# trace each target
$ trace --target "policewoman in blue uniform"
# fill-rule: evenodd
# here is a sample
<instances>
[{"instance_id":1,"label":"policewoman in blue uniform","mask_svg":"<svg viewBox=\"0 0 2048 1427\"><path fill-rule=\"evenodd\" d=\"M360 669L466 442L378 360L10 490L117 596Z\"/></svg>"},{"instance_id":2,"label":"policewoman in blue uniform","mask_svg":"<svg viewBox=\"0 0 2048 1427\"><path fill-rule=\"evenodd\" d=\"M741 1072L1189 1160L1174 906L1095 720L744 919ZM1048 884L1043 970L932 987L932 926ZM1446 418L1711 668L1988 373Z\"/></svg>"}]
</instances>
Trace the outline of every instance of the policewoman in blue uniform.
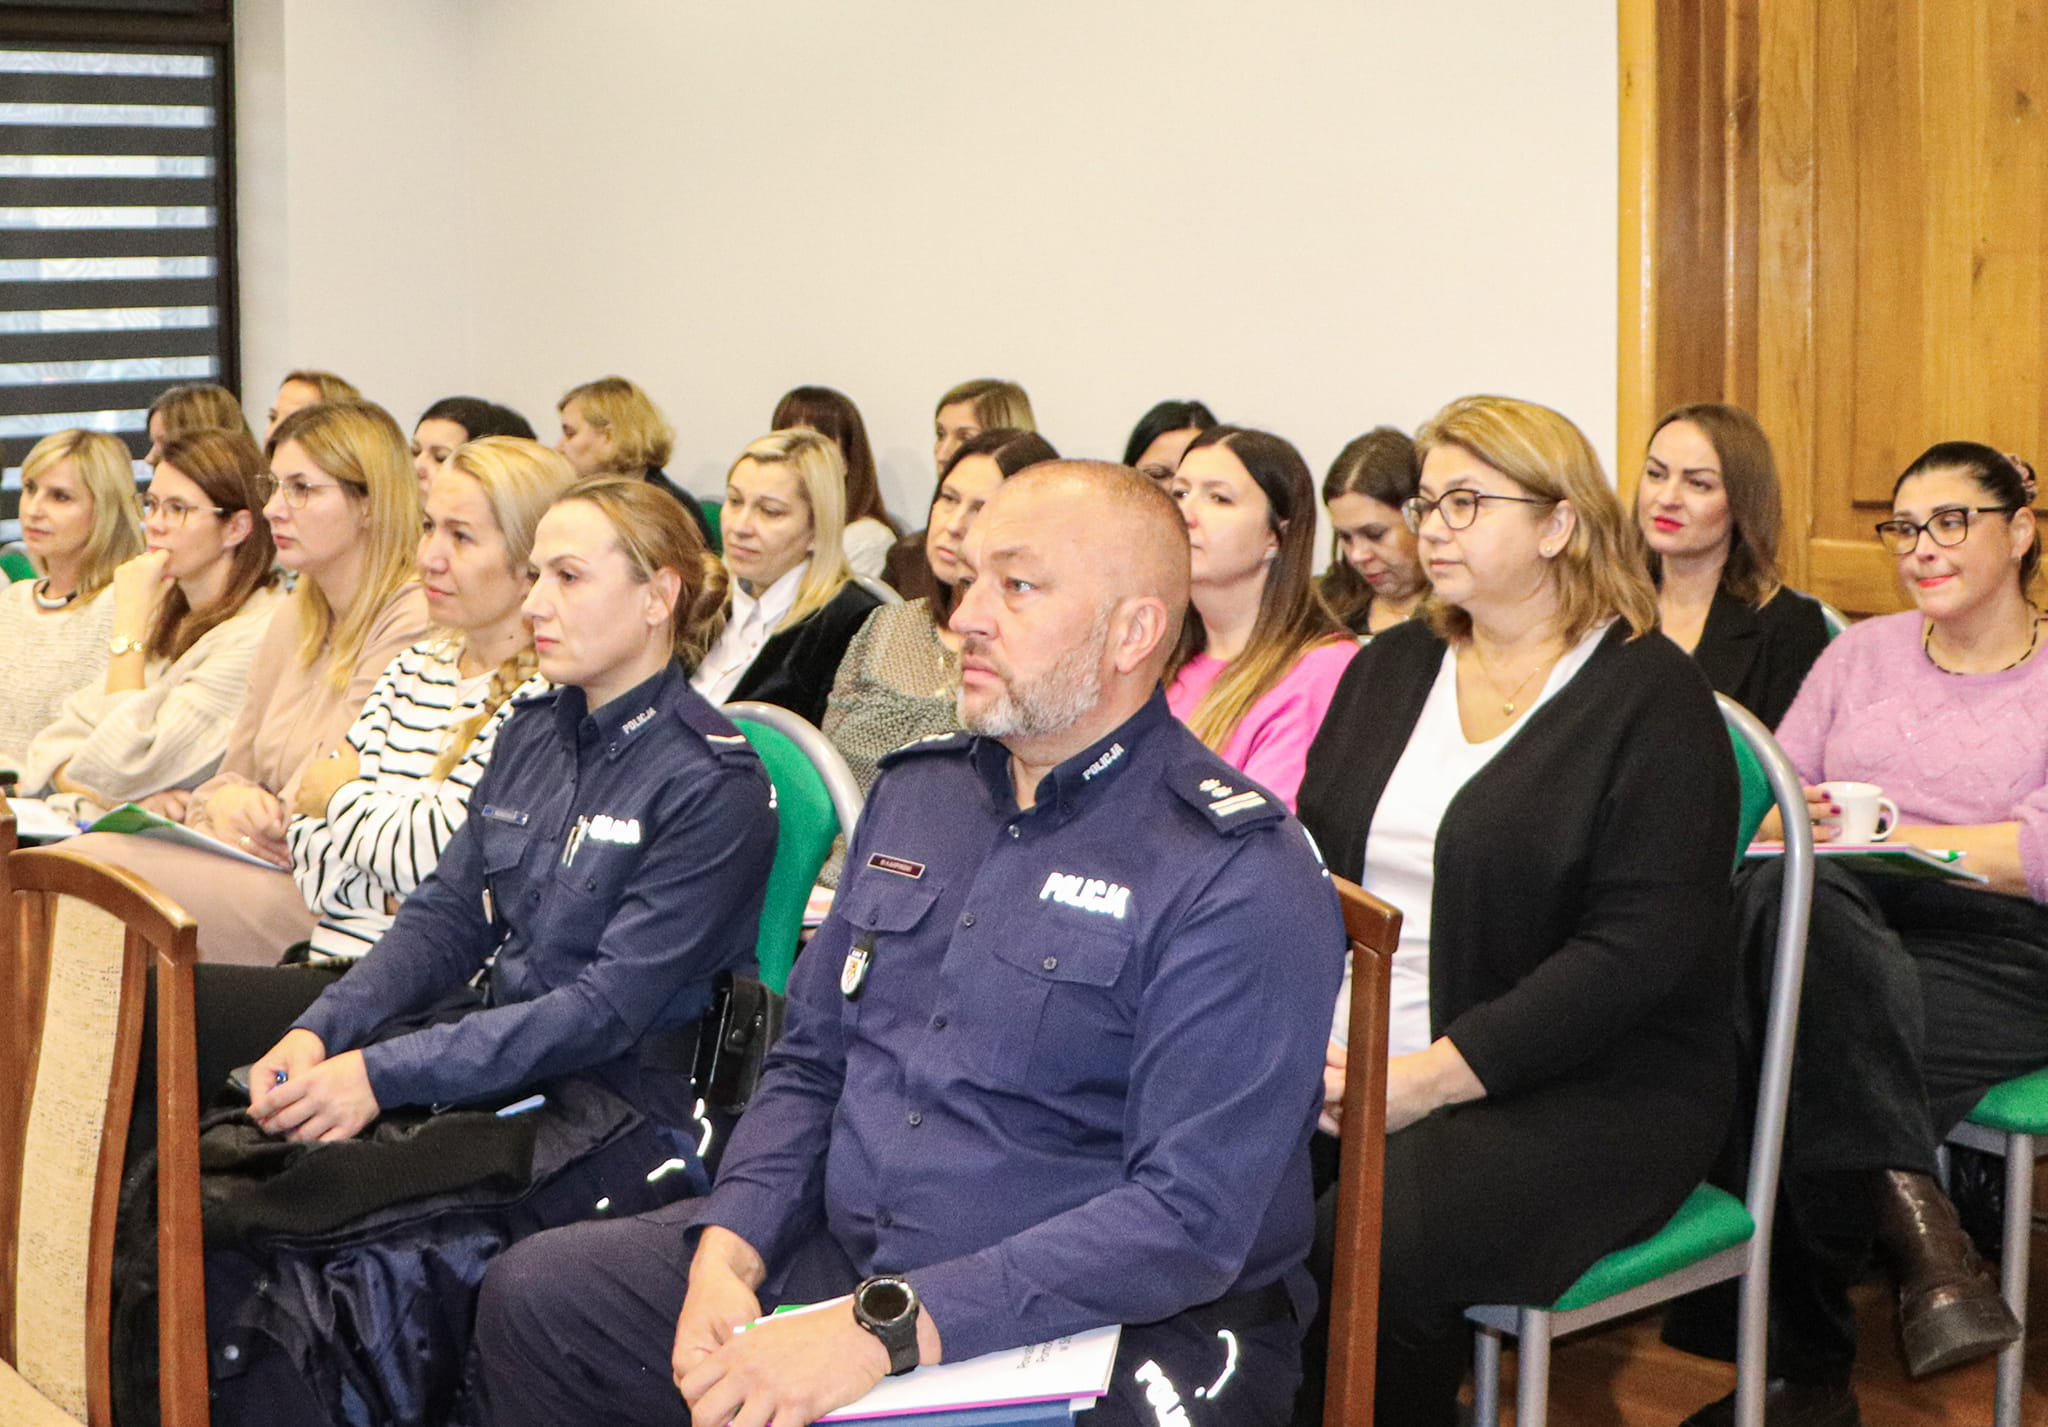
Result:
<instances>
[{"instance_id":1,"label":"policewoman in blue uniform","mask_svg":"<svg viewBox=\"0 0 2048 1427\"><path fill-rule=\"evenodd\" d=\"M624 1220L573 1226L527 1239L493 1264L478 1311L482 1421L492 1425L680 1422L801 1424L860 1397L885 1375L1113 1324L1125 1325L1110 1395L1081 1420L1093 1427L1162 1422L1258 1427L1287 1421L1314 1292L1303 1267L1312 1219L1306 1148L1319 1100L1319 1046L1341 974L1344 940L1335 892L1304 833L1282 806L1203 747L1167 710L1157 678L1187 605L1187 529L1163 491L1124 468L1062 461L1019 472L993 497L971 536L961 604L963 734L940 736L889 755L854 835L833 913L795 967L786 1029L707 1198ZM852 1295L832 1308L735 1330L770 1306Z\"/></svg>"},{"instance_id":2,"label":"policewoman in blue uniform","mask_svg":"<svg viewBox=\"0 0 2048 1427\"><path fill-rule=\"evenodd\" d=\"M471 798L472 814L375 950L326 990L252 1070L252 1114L265 1129L306 1141L348 1139L388 1107L488 1103L575 1073L594 1077L671 1134L677 1156L695 1163L689 1055L717 973L752 969L758 918L777 837L769 781L743 735L690 688L676 654L702 650L704 612L718 608L717 567L675 503L639 482L602 476L571 487L540 521L532 556L535 580L526 603L540 669L560 688L522 704L501 733L494 758ZM484 970L484 1005L459 1019L396 1035L379 1032L461 987Z\"/></svg>"}]
</instances>

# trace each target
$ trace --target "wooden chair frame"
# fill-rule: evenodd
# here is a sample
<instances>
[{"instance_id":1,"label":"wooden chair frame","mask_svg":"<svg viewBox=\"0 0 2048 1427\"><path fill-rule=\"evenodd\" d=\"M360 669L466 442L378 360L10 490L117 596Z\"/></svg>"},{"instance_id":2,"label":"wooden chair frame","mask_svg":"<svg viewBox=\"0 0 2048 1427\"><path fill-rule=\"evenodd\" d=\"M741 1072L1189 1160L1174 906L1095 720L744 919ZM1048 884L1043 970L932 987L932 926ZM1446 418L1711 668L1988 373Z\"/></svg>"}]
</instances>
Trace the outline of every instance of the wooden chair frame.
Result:
<instances>
[{"instance_id":1,"label":"wooden chair frame","mask_svg":"<svg viewBox=\"0 0 2048 1427\"><path fill-rule=\"evenodd\" d=\"M1399 911L1350 882L1336 878L1353 965L1348 1042L1349 1070L1341 1115L1341 1152L1324 1419L1326 1427L1371 1427L1376 1385L1377 1315L1384 1193L1384 1158L1391 970L1403 916Z\"/></svg>"},{"instance_id":2,"label":"wooden chair frame","mask_svg":"<svg viewBox=\"0 0 2048 1427\"><path fill-rule=\"evenodd\" d=\"M25 1028L0 1044L0 1086L21 1088L7 1096L10 1118L0 1160L0 1355L15 1362L15 1279L27 1109L41 1049L44 1000L50 971L50 943L61 898L77 899L118 919L126 929L118 1024L94 1188L87 1272L87 1333L88 1423L95 1427L112 1423L110 1347L116 1211L143 1032L147 975L155 971L157 1036L160 1397L162 1427L206 1427L210 1420L199 1183L198 1104L193 988L198 925L169 899L130 872L55 847L14 851L5 861L13 902L8 919L17 935L0 941L9 1026Z\"/></svg>"}]
</instances>

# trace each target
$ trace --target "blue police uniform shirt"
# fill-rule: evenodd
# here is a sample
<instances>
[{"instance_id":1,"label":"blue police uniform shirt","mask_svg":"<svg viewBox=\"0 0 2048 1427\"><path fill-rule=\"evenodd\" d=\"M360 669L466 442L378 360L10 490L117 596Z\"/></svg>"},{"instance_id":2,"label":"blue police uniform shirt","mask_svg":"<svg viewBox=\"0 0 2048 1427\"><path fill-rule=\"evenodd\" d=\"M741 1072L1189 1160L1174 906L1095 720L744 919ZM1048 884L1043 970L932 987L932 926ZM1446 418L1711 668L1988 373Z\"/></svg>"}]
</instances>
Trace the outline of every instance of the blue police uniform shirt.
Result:
<instances>
[{"instance_id":1,"label":"blue police uniform shirt","mask_svg":"<svg viewBox=\"0 0 2048 1427\"><path fill-rule=\"evenodd\" d=\"M564 687L522 702L499 735L491 762L472 793L469 818L446 847L434 873L406 900L387 935L295 1023L319 1036L330 1055L361 1046L372 1089L383 1106L456 1103L489 1097L570 1072L592 1070L642 1110L673 1123L689 1106L672 1072L644 1072L631 1053L649 1031L686 1026L701 1017L719 970L753 970L758 920L777 837L770 782L745 737L672 666L592 713L580 688ZM381 1025L426 1007L473 976L495 951L485 1007L460 1019L371 1044Z\"/></svg>"},{"instance_id":2,"label":"blue police uniform shirt","mask_svg":"<svg viewBox=\"0 0 2048 1427\"><path fill-rule=\"evenodd\" d=\"M888 756L853 839L832 914L795 966L786 1032L730 1145L716 1186L690 1220L736 1231L775 1269L810 1235L829 1231L860 1273L905 1272L957 1359L1109 1323L1151 1323L1232 1292L1285 1281L1305 1322L1315 1299L1303 1265L1313 1226L1306 1146L1321 1104L1323 1053L1346 945L1336 893L1305 833L1280 804L1199 743L1156 696L1111 735L1046 775L1029 811L1018 811L1004 746L964 734L938 736Z\"/></svg>"}]
</instances>

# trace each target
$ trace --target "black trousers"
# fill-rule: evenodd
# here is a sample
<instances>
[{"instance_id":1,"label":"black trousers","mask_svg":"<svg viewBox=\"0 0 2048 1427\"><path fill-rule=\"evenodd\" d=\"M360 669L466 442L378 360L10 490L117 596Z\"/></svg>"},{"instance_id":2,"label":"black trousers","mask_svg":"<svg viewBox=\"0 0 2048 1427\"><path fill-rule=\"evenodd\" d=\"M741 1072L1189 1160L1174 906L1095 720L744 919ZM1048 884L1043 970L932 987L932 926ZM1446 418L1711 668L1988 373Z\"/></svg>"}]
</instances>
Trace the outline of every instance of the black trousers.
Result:
<instances>
[{"instance_id":1,"label":"black trousers","mask_svg":"<svg viewBox=\"0 0 2048 1427\"><path fill-rule=\"evenodd\" d=\"M1855 1324L1847 1291L1868 1269L1874 1236L1873 1185L1879 1170L1933 1173L1939 1141L1992 1084L2048 1065L2048 907L1962 885L1895 876L1863 876L1823 858L1818 865L1772 1250L1771 1372L1803 1382L1846 1381L1855 1360ZM1737 876L1737 905L1746 979L1739 1012L1752 1105L1777 928L1783 868L1776 860L1754 863ZM1732 1359L1735 1296L1726 1289L1697 1296L1672 1310L1666 1340L1695 1352ZM1751 1121L1745 1115L1714 1177L1739 1195L1746 1179Z\"/></svg>"},{"instance_id":2,"label":"black trousers","mask_svg":"<svg viewBox=\"0 0 2048 1427\"><path fill-rule=\"evenodd\" d=\"M484 1282L476 1333L479 1427L546 1427L579 1422L677 1427L688 1419L670 1371L676 1323L687 1288L691 1242L680 1225L693 1206L685 1203L627 1220L577 1224L526 1240L499 1258ZM1290 1317L1231 1324L1194 1310L1160 1324L1124 1328L1108 1397L1081 1420L1093 1427L1136 1427L1183 1420L1192 1427L1279 1427L1288 1420L1299 1376L1299 1328ZM773 1274L762 1291L763 1308L849 1293L860 1276L831 1239L820 1234Z\"/></svg>"}]
</instances>

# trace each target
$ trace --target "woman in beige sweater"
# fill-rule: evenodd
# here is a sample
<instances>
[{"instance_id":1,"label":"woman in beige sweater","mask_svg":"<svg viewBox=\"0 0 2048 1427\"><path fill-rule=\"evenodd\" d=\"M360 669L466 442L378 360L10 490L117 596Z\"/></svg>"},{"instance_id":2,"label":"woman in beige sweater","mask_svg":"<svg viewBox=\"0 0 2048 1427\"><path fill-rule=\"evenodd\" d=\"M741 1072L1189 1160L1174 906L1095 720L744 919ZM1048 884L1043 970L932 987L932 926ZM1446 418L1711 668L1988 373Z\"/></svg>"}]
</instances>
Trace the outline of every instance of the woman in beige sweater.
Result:
<instances>
[{"instance_id":1,"label":"woman in beige sweater","mask_svg":"<svg viewBox=\"0 0 2048 1427\"><path fill-rule=\"evenodd\" d=\"M283 419L270 439L266 505L279 564L299 572L298 587L276 614L256 652L244 707L231 730L220 772L197 789L183 813L185 824L271 864L275 871L219 855L122 834L87 834L69 846L138 872L199 920L201 959L265 965L308 936L314 922L290 875L284 825L301 776L342 739L388 662L428 631L427 611L412 567L421 518L417 484L403 434L386 412L370 403L338 402L310 406Z\"/></svg>"},{"instance_id":2,"label":"woman in beige sweater","mask_svg":"<svg viewBox=\"0 0 2048 1427\"><path fill-rule=\"evenodd\" d=\"M263 456L245 432L212 429L165 439L143 506L147 550L114 571L111 657L104 678L71 694L58 718L32 743L23 788L47 797L81 821L130 800L175 817L184 811L186 791L210 776L221 763L230 728L244 703L254 651L280 601L270 529L260 516Z\"/></svg>"}]
</instances>

